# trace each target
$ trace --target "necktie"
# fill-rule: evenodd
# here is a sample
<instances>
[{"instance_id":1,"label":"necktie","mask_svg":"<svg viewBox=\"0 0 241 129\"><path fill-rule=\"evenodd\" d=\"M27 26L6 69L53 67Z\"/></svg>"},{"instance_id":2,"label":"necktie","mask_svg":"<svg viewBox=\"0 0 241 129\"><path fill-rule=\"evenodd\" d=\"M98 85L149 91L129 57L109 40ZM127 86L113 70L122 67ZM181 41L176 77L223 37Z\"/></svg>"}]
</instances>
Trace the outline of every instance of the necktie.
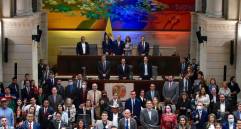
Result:
<instances>
[{"instance_id":1,"label":"necktie","mask_svg":"<svg viewBox=\"0 0 241 129\"><path fill-rule=\"evenodd\" d=\"M186 92L188 89L188 80L186 80L185 89Z\"/></svg>"},{"instance_id":2,"label":"necktie","mask_svg":"<svg viewBox=\"0 0 241 129\"><path fill-rule=\"evenodd\" d=\"M154 91L151 91L151 96L153 100L154 97Z\"/></svg>"},{"instance_id":3,"label":"necktie","mask_svg":"<svg viewBox=\"0 0 241 129\"><path fill-rule=\"evenodd\" d=\"M31 124L30 122L29 124L29 128L27 129L32 129Z\"/></svg>"},{"instance_id":4,"label":"necktie","mask_svg":"<svg viewBox=\"0 0 241 129\"><path fill-rule=\"evenodd\" d=\"M56 103L56 96L53 96L54 103Z\"/></svg>"},{"instance_id":5,"label":"necktie","mask_svg":"<svg viewBox=\"0 0 241 129\"><path fill-rule=\"evenodd\" d=\"M57 123L58 125L58 129L61 129L61 122L58 121Z\"/></svg>"},{"instance_id":6,"label":"necktie","mask_svg":"<svg viewBox=\"0 0 241 129\"><path fill-rule=\"evenodd\" d=\"M81 88L80 85L80 80L78 80L78 82L77 87L80 88Z\"/></svg>"},{"instance_id":7,"label":"necktie","mask_svg":"<svg viewBox=\"0 0 241 129\"><path fill-rule=\"evenodd\" d=\"M108 129L106 127L107 123L104 123L103 121L103 129Z\"/></svg>"},{"instance_id":8,"label":"necktie","mask_svg":"<svg viewBox=\"0 0 241 129\"><path fill-rule=\"evenodd\" d=\"M142 42L143 49L145 49L145 42Z\"/></svg>"},{"instance_id":9,"label":"necktie","mask_svg":"<svg viewBox=\"0 0 241 129\"><path fill-rule=\"evenodd\" d=\"M126 119L125 125L125 129L129 129L128 126L128 119Z\"/></svg>"},{"instance_id":10,"label":"necktie","mask_svg":"<svg viewBox=\"0 0 241 129\"><path fill-rule=\"evenodd\" d=\"M171 82L169 82L169 90L171 87Z\"/></svg>"},{"instance_id":11,"label":"necktie","mask_svg":"<svg viewBox=\"0 0 241 129\"><path fill-rule=\"evenodd\" d=\"M68 118L70 118L70 109L68 107Z\"/></svg>"},{"instance_id":12,"label":"necktie","mask_svg":"<svg viewBox=\"0 0 241 129\"><path fill-rule=\"evenodd\" d=\"M52 85L54 85L54 79L52 79Z\"/></svg>"},{"instance_id":13,"label":"necktie","mask_svg":"<svg viewBox=\"0 0 241 129\"><path fill-rule=\"evenodd\" d=\"M106 66L106 62L104 60L103 65L103 69L105 72Z\"/></svg>"},{"instance_id":14,"label":"necktie","mask_svg":"<svg viewBox=\"0 0 241 129\"><path fill-rule=\"evenodd\" d=\"M96 102L96 91L94 89L94 99L93 103L95 106Z\"/></svg>"},{"instance_id":15,"label":"necktie","mask_svg":"<svg viewBox=\"0 0 241 129\"><path fill-rule=\"evenodd\" d=\"M134 105L134 100L132 100L132 113L133 115Z\"/></svg>"}]
</instances>

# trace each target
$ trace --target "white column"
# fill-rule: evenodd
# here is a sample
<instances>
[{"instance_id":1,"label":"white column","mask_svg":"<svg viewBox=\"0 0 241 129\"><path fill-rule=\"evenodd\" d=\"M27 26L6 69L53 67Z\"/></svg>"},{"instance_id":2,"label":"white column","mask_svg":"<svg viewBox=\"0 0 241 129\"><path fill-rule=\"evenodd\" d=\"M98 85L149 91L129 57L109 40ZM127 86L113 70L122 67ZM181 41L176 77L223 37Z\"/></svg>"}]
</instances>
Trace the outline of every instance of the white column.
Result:
<instances>
[{"instance_id":1,"label":"white column","mask_svg":"<svg viewBox=\"0 0 241 129\"><path fill-rule=\"evenodd\" d=\"M3 59L2 54L0 54L0 82L3 82L3 64L2 57ZM3 36L2 31L2 21L0 21L0 53L3 53L2 50L2 45L3 47L2 42L3 44L2 39L2 34Z\"/></svg>"},{"instance_id":2,"label":"white column","mask_svg":"<svg viewBox=\"0 0 241 129\"><path fill-rule=\"evenodd\" d=\"M223 14L221 13L223 13L222 8L223 10L223 5L222 1L224 0L207 0L206 11L206 15L210 17L214 17L218 18L222 17Z\"/></svg>"},{"instance_id":3,"label":"white column","mask_svg":"<svg viewBox=\"0 0 241 129\"><path fill-rule=\"evenodd\" d=\"M16 11L17 9L17 16L21 16L30 15L32 14L32 0L16 0L17 4L16 2L17 7Z\"/></svg>"},{"instance_id":4,"label":"white column","mask_svg":"<svg viewBox=\"0 0 241 129\"><path fill-rule=\"evenodd\" d=\"M38 85L38 43L35 41L33 41L32 46L32 77L34 81L35 79L35 84Z\"/></svg>"},{"instance_id":5,"label":"white column","mask_svg":"<svg viewBox=\"0 0 241 129\"><path fill-rule=\"evenodd\" d=\"M202 0L195 0L195 11L197 12L201 12L202 10Z\"/></svg>"},{"instance_id":6,"label":"white column","mask_svg":"<svg viewBox=\"0 0 241 129\"><path fill-rule=\"evenodd\" d=\"M11 17L11 12L12 14L11 9L11 0L3 0L1 1L2 3L2 16L5 17Z\"/></svg>"},{"instance_id":7,"label":"white column","mask_svg":"<svg viewBox=\"0 0 241 129\"><path fill-rule=\"evenodd\" d=\"M238 24L237 39L237 49L235 50L237 50L236 54L237 52L236 63L236 80L239 84L240 87L241 85L241 66L240 68L241 64L241 23Z\"/></svg>"}]
</instances>

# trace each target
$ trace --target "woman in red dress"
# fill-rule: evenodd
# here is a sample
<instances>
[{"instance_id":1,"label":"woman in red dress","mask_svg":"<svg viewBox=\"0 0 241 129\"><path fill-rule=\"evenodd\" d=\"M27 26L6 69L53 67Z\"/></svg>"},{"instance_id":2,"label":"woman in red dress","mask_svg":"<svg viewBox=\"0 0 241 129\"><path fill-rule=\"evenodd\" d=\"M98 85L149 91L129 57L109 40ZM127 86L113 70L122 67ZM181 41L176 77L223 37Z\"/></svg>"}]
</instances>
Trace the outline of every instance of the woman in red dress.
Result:
<instances>
[{"instance_id":1,"label":"woman in red dress","mask_svg":"<svg viewBox=\"0 0 241 129\"><path fill-rule=\"evenodd\" d=\"M160 129L174 129L176 127L177 123L177 118L176 114L172 113L172 110L171 105L166 105L164 110L164 114L162 114L161 119L161 124L160 128L161 127Z\"/></svg>"}]
</instances>

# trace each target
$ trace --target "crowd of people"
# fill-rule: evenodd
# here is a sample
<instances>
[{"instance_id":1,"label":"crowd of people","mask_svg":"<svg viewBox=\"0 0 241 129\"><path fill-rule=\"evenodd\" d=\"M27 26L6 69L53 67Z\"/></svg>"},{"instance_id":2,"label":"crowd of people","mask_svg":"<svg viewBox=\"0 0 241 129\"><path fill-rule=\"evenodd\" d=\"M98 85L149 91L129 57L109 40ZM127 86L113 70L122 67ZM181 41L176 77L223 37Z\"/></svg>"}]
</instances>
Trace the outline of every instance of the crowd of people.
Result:
<instances>
[{"instance_id":1,"label":"crowd of people","mask_svg":"<svg viewBox=\"0 0 241 129\"><path fill-rule=\"evenodd\" d=\"M92 83L90 88L87 85L88 81L81 73L68 80L68 85L63 85L62 80L55 78L54 70L42 62L39 63L39 85L36 85L34 80L31 79L30 75L26 73L24 80L20 82L16 77L12 78L12 82L7 86L0 86L1 95L0 120L0 129L84 129L94 128L95 129L174 129L241 129L241 103L238 103L238 95L240 91L239 85L235 80L234 76L230 78L230 81L225 81L220 85L217 84L215 78L208 80L205 79L203 73L198 68L198 66L193 59L191 63L187 60L183 60L181 64L181 79L177 79L173 76L163 76L164 85L157 85L150 81L149 87L148 91L141 89L131 91L127 100L123 101L119 99L119 93L113 93L112 98L109 98L106 91L99 91L97 83ZM143 56L143 63L140 78L142 80L152 80L151 69L148 65L148 60L147 53L143 52L139 54ZM109 63L103 55L101 60L98 65L97 72L99 75L99 79L109 79L108 68ZM120 71L119 75L119 79L129 79L129 75L124 72L128 67L123 66L125 63L124 57L119 67ZM88 53L88 51L77 48L77 54L80 55ZM124 54L112 51L103 52L107 54L112 53L118 55ZM78 44L81 48L86 48L88 45ZM147 44L144 43L144 48L147 48ZM80 39L84 42L84 36ZM161 90L157 90L157 87L161 87ZM106 42L111 39L105 39ZM131 41L127 37L127 41ZM144 36L141 40L144 41ZM117 45L120 43L117 40Z\"/></svg>"}]
</instances>

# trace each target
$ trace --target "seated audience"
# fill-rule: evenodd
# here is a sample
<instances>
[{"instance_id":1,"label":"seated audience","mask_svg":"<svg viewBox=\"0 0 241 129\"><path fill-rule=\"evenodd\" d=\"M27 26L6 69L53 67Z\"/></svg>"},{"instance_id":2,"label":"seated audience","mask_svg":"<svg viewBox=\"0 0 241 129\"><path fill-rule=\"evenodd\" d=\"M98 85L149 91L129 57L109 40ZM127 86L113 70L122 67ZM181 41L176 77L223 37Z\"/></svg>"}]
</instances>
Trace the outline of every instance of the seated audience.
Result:
<instances>
[{"instance_id":1,"label":"seated audience","mask_svg":"<svg viewBox=\"0 0 241 129\"><path fill-rule=\"evenodd\" d=\"M111 63L110 62L106 60L106 56L104 55L101 56L101 61L98 62L97 67L98 73L98 77L100 80L105 79L103 80L107 79L107 81L110 77Z\"/></svg>"},{"instance_id":2,"label":"seated audience","mask_svg":"<svg viewBox=\"0 0 241 129\"><path fill-rule=\"evenodd\" d=\"M237 107L239 108L235 111L234 111L233 115L234 114L236 120L241 120L241 102L240 102Z\"/></svg>"},{"instance_id":3,"label":"seated audience","mask_svg":"<svg viewBox=\"0 0 241 129\"><path fill-rule=\"evenodd\" d=\"M241 120L237 120L236 127L236 129L241 129Z\"/></svg>"},{"instance_id":4,"label":"seated audience","mask_svg":"<svg viewBox=\"0 0 241 129\"><path fill-rule=\"evenodd\" d=\"M196 103L201 102L203 103L205 109L207 109L209 106L210 102L210 98L208 94L206 93L206 89L203 87L202 86L199 92L196 96Z\"/></svg>"},{"instance_id":5,"label":"seated audience","mask_svg":"<svg viewBox=\"0 0 241 129\"><path fill-rule=\"evenodd\" d=\"M125 58L122 58L121 61L121 65L120 63L117 67L117 72L120 80L125 80L129 79L130 74L130 70L128 64L127 66Z\"/></svg>"},{"instance_id":6,"label":"seated audience","mask_svg":"<svg viewBox=\"0 0 241 129\"><path fill-rule=\"evenodd\" d=\"M164 109L164 112L161 117L161 123L160 121L161 125L161 129L174 129L177 125L177 118L176 113L175 115L172 111L171 105L166 105Z\"/></svg>"},{"instance_id":7,"label":"seated audience","mask_svg":"<svg viewBox=\"0 0 241 129\"><path fill-rule=\"evenodd\" d=\"M59 129L66 128L68 126L66 122L65 124L65 121L62 120L62 114L60 112L56 112L54 116L56 118L51 121L52 123L52 127L51 125L52 129Z\"/></svg>"},{"instance_id":8,"label":"seated audience","mask_svg":"<svg viewBox=\"0 0 241 129\"><path fill-rule=\"evenodd\" d=\"M137 126L136 120L131 117L131 111L129 109L125 109L123 112L124 118L120 119L118 126L118 129L137 129L138 125Z\"/></svg>"},{"instance_id":9,"label":"seated audience","mask_svg":"<svg viewBox=\"0 0 241 129\"><path fill-rule=\"evenodd\" d=\"M219 95L219 100L215 105L214 111L217 115L217 118L221 120L221 122L223 122L225 118L225 116L229 114L231 111L231 107L229 101L225 98L226 97L222 94Z\"/></svg>"},{"instance_id":10,"label":"seated audience","mask_svg":"<svg viewBox=\"0 0 241 129\"><path fill-rule=\"evenodd\" d=\"M145 56L143 58L143 63L140 64L139 69L140 76L140 80L148 80L152 79L152 65L148 62L148 58L149 57Z\"/></svg>"},{"instance_id":11,"label":"seated audience","mask_svg":"<svg viewBox=\"0 0 241 129\"><path fill-rule=\"evenodd\" d=\"M178 109L176 109L178 113L179 116L184 115L188 117L188 118L190 117L191 109L191 101L190 101L186 92L183 92L180 97L177 103L176 108Z\"/></svg>"},{"instance_id":12,"label":"seated audience","mask_svg":"<svg viewBox=\"0 0 241 129\"><path fill-rule=\"evenodd\" d=\"M157 126L159 122L159 118L157 110L153 109L153 104L151 100L148 100L146 103L146 108L142 110L141 109L140 117L140 121L143 128L143 129L158 128L155 126Z\"/></svg>"},{"instance_id":13,"label":"seated audience","mask_svg":"<svg viewBox=\"0 0 241 129\"><path fill-rule=\"evenodd\" d=\"M165 81L164 86L163 84L162 94L165 100L170 100L172 104L176 104L177 100L178 100L179 92L179 88L178 83L174 82L174 78L173 76L169 76L168 79L168 81Z\"/></svg>"},{"instance_id":14,"label":"seated audience","mask_svg":"<svg viewBox=\"0 0 241 129\"><path fill-rule=\"evenodd\" d=\"M216 82L215 78L211 78L210 80L210 84L208 85L209 93L211 93L213 87L214 88L215 88L218 94L219 90L219 87L216 83Z\"/></svg>"},{"instance_id":15,"label":"seated audience","mask_svg":"<svg viewBox=\"0 0 241 129\"><path fill-rule=\"evenodd\" d=\"M82 119L80 119L78 123L76 128L73 129L86 129L88 128L85 128L84 123Z\"/></svg>"},{"instance_id":16,"label":"seated audience","mask_svg":"<svg viewBox=\"0 0 241 129\"><path fill-rule=\"evenodd\" d=\"M132 54L132 46L133 48L130 36L126 36L124 44L124 55L127 56L131 56Z\"/></svg>"},{"instance_id":17,"label":"seated audience","mask_svg":"<svg viewBox=\"0 0 241 129\"><path fill-rule=\"evenodd\" d=\"M46 128L39 128L42 127L38 124L40 123L35 122L34 119L34 114L28 113L26 119L27 117L27 120L23 122L22 126L20 127L23 129L51 129L50 126L46 126ZM46 124L45 122L44 124Z\"/></svg>"},{"instance_id":18,"label":"seated audience","mask_svg":"<svg viewBox=\"0 0 241 129\"><path fill-rule=\"evenodd\" d=\"M145 37L143 36L141 36L141 40L138 45L138 54L142 56L148 56L149 54L149 43L145 41Z\"/></svg>"},{"instance_id":19,"label":"seated audience","mask_svg":"<svg viewBox=\"0 0 241 129\"><path fill-rule=\"evenodd\" d=\"M216 88L212 87L214 88L212 88L210 94L211 92L210 97L210 103L208 111L209 109L209 113L214 113L215 114L216 113L215 109L216 111L215 106L219 100L219 95L217 93Z\"/></svg>"},{"instance_id":20,"label":"seated audience","mask_svg":"<svg viewBox=\"0 0 241 129\"><path fill-rule=\"evenodd\" d=\"M227 121L223 124L222 129L236 129L236 123L234 117L234 115L233 114L229 114L227 118Z\"/></svg>"},{"instance_id":21,"label":"seated audience","mask_svg":"<svg viewBox=\"0 0 241 129\"><path fill-rule=\"evenodd\" d=\"M85 37L83 36L81 36L81 41L77 43L76 50L76 54L77 56L82 55L88 55L89 53L89 46L88 42L85 41Z\"/></svg>"}]
</instances>

